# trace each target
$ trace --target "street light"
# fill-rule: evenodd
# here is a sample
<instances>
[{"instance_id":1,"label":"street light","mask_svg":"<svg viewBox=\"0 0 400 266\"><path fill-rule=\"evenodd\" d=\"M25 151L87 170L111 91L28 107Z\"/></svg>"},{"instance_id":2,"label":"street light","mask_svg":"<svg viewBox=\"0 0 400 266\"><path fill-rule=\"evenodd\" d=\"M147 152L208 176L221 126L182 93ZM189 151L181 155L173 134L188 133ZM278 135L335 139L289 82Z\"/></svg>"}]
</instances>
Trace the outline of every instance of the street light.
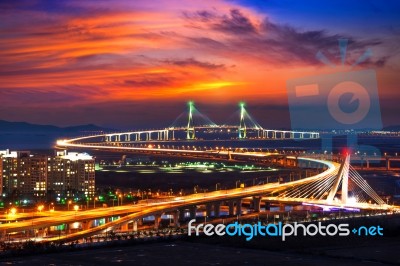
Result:
<instances>
[{"instance_id":1,"label":"street light","mask_svg":"<svg viewBox=\"0 0 400 266\"><path fill-rule=\"evenodd\" d=\"M236 183L236 188L238 188L238 183L240 183L240 180L237 180Z\"/></svg>"},{"instance_id":2,"label":"street light","mask_svg":"<svg viewBox=\"0 0 400 266\"><path fill-rule=\"evenodd\" d=\"M68 210L69 212L69 207L72 202L70 199L68 202Z\"/></svg>"},{"instance_id":3,"label":"street light","mask_svg":"<svg viewBox=\"0 0 400 266\"><path fill-rule=\"evenodd\" d=\"M43 209L45 207L43 206L45 205L39 205L37 208L40 213Z\"/></svg>"},{"instance_id":4,"label":"street light","mask_svg":"<svg viewBox=\"0 0 400 266\"><path fill-rule=\"evenodd\" d=\"M97 197L94 197L94 210L96 206L95 205L95 204L98 199Z\"/></svg>"},{"instance_id":5,"label":"street light","mask_svg":"<svg viewBox=\"0 0 400 266\"><path fill-rule=\"evenodd\" d=\"M17 209L13 207L13 208L10 209L10 213L13 215L15 215L17 211Z\"/></svg>"},{"instance_id":6,"label":"street light","mask_svg":"<svg viewBox=\"0 0 400 266\"><path fill-rule=\"evenodd\" d=\"M122 194L119 195L120 201L120 205L124 204L123 203L123 199Z\"/></svg>"},{"instance_id":7,"label":"street light","mask_svg":"<svg viewBox=\"0 0 400 266\"><path fill-rule=\"evenodd\" d=\"M79 206L78 205L74 205L75 215L75 221L76 219L77 211L79 210Z\"/></svg>"}]
</instances>

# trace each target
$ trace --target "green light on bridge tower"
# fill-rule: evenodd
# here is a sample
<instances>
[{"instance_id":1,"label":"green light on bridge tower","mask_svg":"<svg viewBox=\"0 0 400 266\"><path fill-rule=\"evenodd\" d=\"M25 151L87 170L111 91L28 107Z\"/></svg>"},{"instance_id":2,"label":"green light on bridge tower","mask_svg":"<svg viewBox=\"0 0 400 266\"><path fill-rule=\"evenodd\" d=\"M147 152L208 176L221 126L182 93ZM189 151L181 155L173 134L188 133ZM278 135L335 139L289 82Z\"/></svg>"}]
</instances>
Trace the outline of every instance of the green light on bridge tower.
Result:
<instances>
[{"instance_id":1,"label":"green light on bridge tower","mask_svg":"<svg viewBox=\"0 0 400 266\"><path fill-rule=\"evenodd\" d=\"M246 130L245 117L245 113L246 111L244 107L246 103L242 102L239 104L240 108L240 121L238 131L239 135L239 139L243 139L246 138Z\"/></svg>"},{"instance_id":2,"label":"green light on bridge tower","mask_svg":"<svg viewBox=\"0 0 400 266\"><path fill-rule=\"evenodd\" d=\"M191 100L189 103L188 101L189 111L188 119L187 130L187 139L195 139L195 131L193 119L193 114L194 104Z\"/></svg>"}]
</instances>

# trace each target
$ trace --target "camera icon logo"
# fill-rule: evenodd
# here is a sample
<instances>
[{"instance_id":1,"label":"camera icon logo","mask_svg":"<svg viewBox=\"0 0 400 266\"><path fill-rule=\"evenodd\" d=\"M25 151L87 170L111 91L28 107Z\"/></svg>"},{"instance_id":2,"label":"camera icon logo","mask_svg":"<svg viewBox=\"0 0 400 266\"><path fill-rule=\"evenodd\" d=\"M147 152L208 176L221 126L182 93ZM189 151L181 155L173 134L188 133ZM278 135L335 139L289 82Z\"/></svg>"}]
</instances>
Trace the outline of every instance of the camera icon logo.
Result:
<instances>
[{"instance_id":1,"label":"camera icon logo","mask_svg":"<svg viewBox=\"0 0 400 266\"><path fill-rule=\"evenodd\" d=\"M358 83L351 81L345 81L336 85L330 92L328 96L328 109L330 114L334 119L340 123L347 124L355 124L361 121L367 115L370 108L370 98L368 93L365 88ZM358 105L354 111L350 112L343 111L340 105L340 99L347 94L352 94L352 98L350 100L350 104L358 100Z\"/></svg>"},{"instance_id":2,"label":"camera icon logo","mask_svg":"<svg viewBox=\"0 0 400 266\"><path fill-rule=\"evenodd\" d=\"M354 130L361 129L380 130L382 126L378 90L376 79L376 74L374 70L362 70L358 71L341 72L325 75L306 77L288 80L287 85L287 90L292 130L298 130L303 129L316 130L331 129Z\"/></svg>"}]
</instances>

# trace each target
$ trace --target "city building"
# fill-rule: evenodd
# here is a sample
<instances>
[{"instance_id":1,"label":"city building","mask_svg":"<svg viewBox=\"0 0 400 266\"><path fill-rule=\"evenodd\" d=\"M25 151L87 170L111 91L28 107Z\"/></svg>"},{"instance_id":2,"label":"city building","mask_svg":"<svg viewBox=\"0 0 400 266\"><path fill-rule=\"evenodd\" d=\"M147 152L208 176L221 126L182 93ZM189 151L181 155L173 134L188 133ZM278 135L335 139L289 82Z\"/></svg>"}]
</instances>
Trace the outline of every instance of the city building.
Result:
<instances>
[{"instance_id":1,"label":"city building","mask_svg":"<svg viewBox=\"0 0 400 266\"><path fill-rule=\"evenodd\" d=\"M67 153L67 151L57 152L55 156L39 155L33 155L28 151L13 151L5 150L0 152L0 193L4 196L11 196L16 197L21 195L37 197L42 197L50 194L50 196L63 196L70 197L78 195L93 196L95 191L95 163L93 157L85 153L77 153L75 152Z\"/></svg>"},{"instance_id":2,"label":"city building","mask_svg":"<svg viewBox=\"0 0 400 266\"><path fill-rule=\"evenodd\" d=\"M48 165L47 170L48 174L47 185L47 190L53 192L58 195L61 194L68 197L74 196L77 192L82 193L86 196L93 196L95 192L95 161L93 157L85 153L79 153L73 152L67 153L67 151L61 151L56 153L56 156L48 157Z\"/></svg>"}]
</instances>

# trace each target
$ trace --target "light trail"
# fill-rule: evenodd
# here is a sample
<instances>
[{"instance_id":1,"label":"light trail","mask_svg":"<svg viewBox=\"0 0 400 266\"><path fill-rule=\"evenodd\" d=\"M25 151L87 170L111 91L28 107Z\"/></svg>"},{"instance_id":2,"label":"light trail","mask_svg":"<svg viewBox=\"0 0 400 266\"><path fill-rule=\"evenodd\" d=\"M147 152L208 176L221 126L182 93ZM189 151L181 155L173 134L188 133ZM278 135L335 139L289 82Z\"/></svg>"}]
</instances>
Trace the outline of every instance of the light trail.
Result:
<instances>
[{"instance_id":1,"label":"light trail","mask_svg":"<svg viewBox=\"0 0 400 266\"><path fill-rule=\"evenodd\" d=\"M96 209L85 211L67 211L62 214L58 213L45 217L35 218L14 223L0 224L0 231L7 233L16 232L65 224L71 224L75 222L90 221L103 218L121 216L121 218L96 227L62 236L47 239L42 241L67 240L72 240L97 234L116 227L133 220L143 218L152 215L168 212L195 205L202 205L213 202L224 201L251 197L256 196L263 196L264 199L271 201L301 203L327 205L326 200L310 199L302 199L286 197L265 197L266 194L282 191L304 184L323 179L327 176L331 176L337 174L340 165L338 163L308 158L301 157L297 159L316 163L320 163L328 167L325 171L317 175L294 181L285 183L271 183L243 188L239 188L187 195L170 199L150 200L134 205L129 205ZM334 202L328 205L334 207L343 208L347 207L352 208L368 209L379 210L388 210L391 206L362 203L355 203L344 205L339 202ZM248 156L259 156L253 153Z\"/></svg>"}]
</instances>

